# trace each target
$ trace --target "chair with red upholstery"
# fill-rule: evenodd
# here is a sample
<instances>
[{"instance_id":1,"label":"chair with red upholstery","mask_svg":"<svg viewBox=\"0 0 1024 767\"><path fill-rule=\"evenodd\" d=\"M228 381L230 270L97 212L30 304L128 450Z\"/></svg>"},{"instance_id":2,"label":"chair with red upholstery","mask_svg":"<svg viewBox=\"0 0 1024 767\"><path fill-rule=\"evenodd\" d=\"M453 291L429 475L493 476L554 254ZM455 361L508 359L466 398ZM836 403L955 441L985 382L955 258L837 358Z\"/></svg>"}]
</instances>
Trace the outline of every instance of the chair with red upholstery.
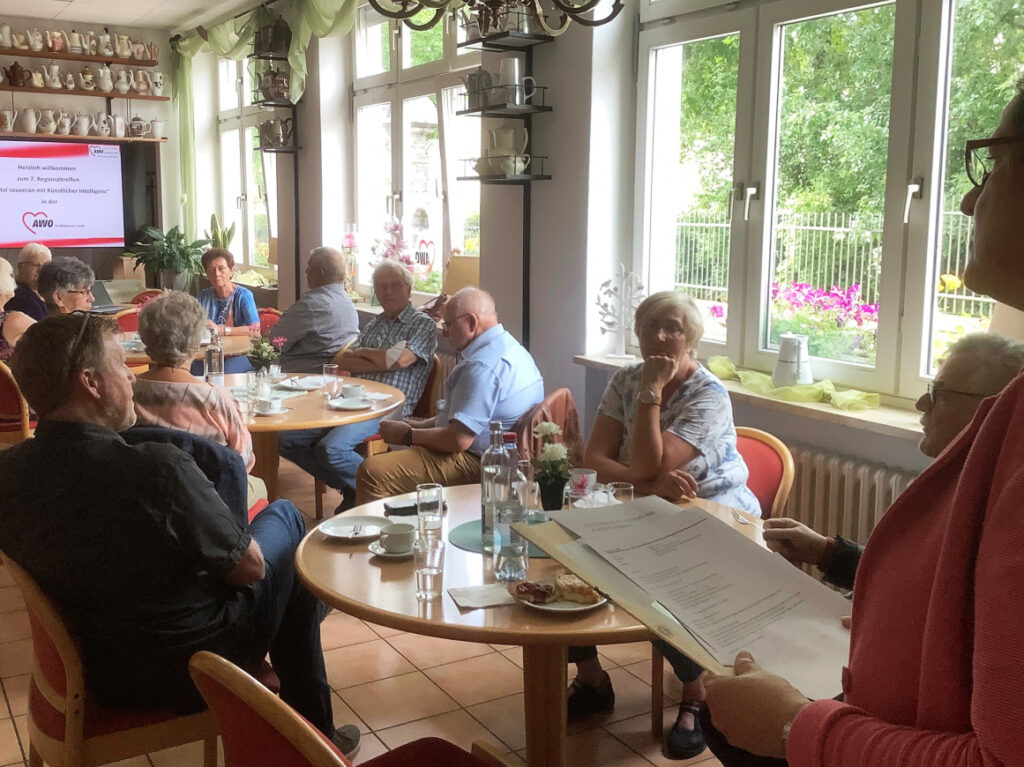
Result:
<instances>
[{"instance_id":1,"label":"chair with red upholstery","mask_svg":"<svg viewBox=\"0 0 1024 767\"><path fill-rule=\"evenodd\" d=\"M137 305L130 308L127 308L112 315L112 317L117 323L121 331L126 333L131 332L131 333L138 332L139 326L139 314L142 306Z\"/></svg>"},{"instance_id":2,"label":"chair with red upholstery","mask_svg":"<svg viewBox=\"0 0 1024 767\"><path fill-rule=\"evenodd\" d=\"M194 654L189 664L192 678L212 711L222 739L225 767L249 767L253 765L287 765L291 767L349 767L350 763L332 742L295 711L237 666L213 653L204 651ZM452 744L436 738L422 738L364 762L365 767L507 767L511 765L493 747L475 742L472 755Z\"/></svg>"},{"instance_id":3,"label":"chair with red upholstery","mask_svg":"<svg viewBox=\"0 0 1024 767\"><path fill-rule=\"evenodd\" d=\"M0 558L20 589L27 607L32 637L34 660L29 692L28 717L30 767L42 767L43 763L59 767L86 767L114 762L199 740L204 740L204 767L217 767L216 724L209 710L187 716L165 711L111 709L98 705L85 690L85 673L78 645L67 629L59 611L26 571L0 551Z\"/></svg>"},{"instance_id":4,"label":"chair with red upholstery","mask_svg":"<svg viewBox=\"0 0 1024 767\"><path fill-rule=\"evenodd\" d=\"M22 393L10 369L4 362L0 362L0 443L11 444L22 441L33 436L36 423L32 416L29 406Z\"/></svg>"},{"instance_id":5,"label":"chair with red upholstery","mask_svg":"<svg viewBox=\"0 0 1024 767\"><path fill-rule=\"evenodd\" d=\"M140 309L150 300L163 294L164 290L154 289L147 289L138 294L131 299L130 303L137 305Z\"/></svg>"},{"instance_id":6,"label":"chair with red upholstery","mask_svg":"<svg viewBox=\"0 0 1024 767\"><path fill-rule=\"evenodd\" d=\"M283 313L276 308L270 307L258 309L258 313L260 324L260 332L262 336L266 336L281 317Z\"/></svg>"}]
</instances>

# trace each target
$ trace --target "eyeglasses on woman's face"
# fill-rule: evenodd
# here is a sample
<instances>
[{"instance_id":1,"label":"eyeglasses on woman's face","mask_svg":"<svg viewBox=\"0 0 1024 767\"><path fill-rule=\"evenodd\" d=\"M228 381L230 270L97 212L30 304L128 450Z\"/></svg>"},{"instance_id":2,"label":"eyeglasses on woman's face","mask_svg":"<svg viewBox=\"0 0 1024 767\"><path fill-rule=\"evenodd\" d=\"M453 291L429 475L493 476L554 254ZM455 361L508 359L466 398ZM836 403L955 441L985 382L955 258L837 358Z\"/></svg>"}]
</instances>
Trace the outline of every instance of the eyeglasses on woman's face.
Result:
<instances>
[{"instance_id":1,"label":"eyeglasses on woman's face","mask_svg":"<svg viewBox=\"0 0 1024 767\"><path fill-rule=\"evenodd\" d=\"M965 148L965 168L969 179L974 186L979 187L983 186L991 173L993 165L993 159L990 152L986 151L992 147L1024 141L1024 135L1017 135L967 141Z\"/></svg>"},{"instance_id":2,"label":"eyeglasses on woman's face","mask_svg":"<svg viewBox=\"0 0 1024 767\"><path fill-rule=\"evenodd\" d=\"M65 291L65 293L82 295L93 296L93 291L92 287L81 289L70 289Z\"/></svg>"}]
</instances>

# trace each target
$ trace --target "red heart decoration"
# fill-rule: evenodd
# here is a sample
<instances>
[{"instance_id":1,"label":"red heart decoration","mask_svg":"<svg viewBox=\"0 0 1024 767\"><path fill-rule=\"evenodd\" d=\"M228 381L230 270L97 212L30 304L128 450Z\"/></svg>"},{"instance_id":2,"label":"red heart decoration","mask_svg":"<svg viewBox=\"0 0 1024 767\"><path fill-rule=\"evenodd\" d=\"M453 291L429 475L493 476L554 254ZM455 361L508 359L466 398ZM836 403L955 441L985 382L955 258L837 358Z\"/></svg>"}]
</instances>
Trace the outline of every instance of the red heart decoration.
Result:
<instances>
[{"instance_id":1,"label":"red heart decoration","mask_svg":"<svg viewBox=\"0 0 1024 767\"><path fill-rule=\"evenodd\" d=\"M30 217L34 219L41 216L41 217L48 218L47 212L25 212L22 217L22 221L24 226L34 235L36 234L35 230L26 223L26 218Z\"/></svg>"}]
</instances>

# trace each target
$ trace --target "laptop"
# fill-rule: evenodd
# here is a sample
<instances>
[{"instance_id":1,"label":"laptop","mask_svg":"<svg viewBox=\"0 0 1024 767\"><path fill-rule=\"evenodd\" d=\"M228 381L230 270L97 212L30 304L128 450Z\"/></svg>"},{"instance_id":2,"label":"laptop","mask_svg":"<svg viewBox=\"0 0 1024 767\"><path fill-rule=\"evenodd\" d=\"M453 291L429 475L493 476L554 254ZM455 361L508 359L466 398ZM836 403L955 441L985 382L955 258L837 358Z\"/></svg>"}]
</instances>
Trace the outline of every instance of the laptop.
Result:
<instances>
[{"instance_id":1,"label":"laptop","mask_svg":"<svg viewBox=\"0 0 1024 767\"><path fill-rule=\"evenodd\" d=\"M91 313L102 314L112 314L126 308L122 306L114 304L104 284L99 281L95 281L92 287L92 291L94 299L94 303L90 310Z\"/></svg>"}]
</instances>

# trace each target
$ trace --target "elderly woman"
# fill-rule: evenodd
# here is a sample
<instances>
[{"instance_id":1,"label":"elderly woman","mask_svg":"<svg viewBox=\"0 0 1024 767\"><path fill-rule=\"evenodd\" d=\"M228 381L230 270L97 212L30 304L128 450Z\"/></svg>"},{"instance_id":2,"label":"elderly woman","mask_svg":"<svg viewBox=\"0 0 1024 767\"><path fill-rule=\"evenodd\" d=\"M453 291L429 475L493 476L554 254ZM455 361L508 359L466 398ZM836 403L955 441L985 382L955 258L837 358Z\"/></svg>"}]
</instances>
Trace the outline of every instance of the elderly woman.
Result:
<instances>
[{"instance_id":1,"label":"elderly woman","mask_svg":"<svg viewBox=\"0 0 1024 767\"><path fill-rule=\"evenodd\" d=\"M1024 486L1024 375L1018 375L999 396L983 401L971 423L901 495L874 529L857 572L849 661L842 674L843 700L809 700L783 679L759 668L749 653L741 652L734 661L734 675L707 679L708 740L723 765L791 765L795 767L885 765L963 767L1023 764L1024 710L1020 697L1024 676L1019 650L1024 639L1024 565L1021 554L1021 500ZM990 138L969 141L965 150L968 175L974 186L965 196L960 209L975 220L973 248L964 274L967 287L1024 310L1024 100L1022 82Z\"/></svg>"},{"instance_id":2,"label":"elderly woman","mask_svg":"<svg viewBox=\"0 0 1024 767\"><path fill-rule=\"evenodd\" d=\"M649 295L637 309L634 320L644 362L617 370L605 390L586 450L584 465L597 470L599 482L623 481L632 483L639 494L658 495L671 501L695 495L760 515L758 500L746 486L748 471L736 448L736 438L729 395L719 380L697 361L694 351L704 332L699 309L691 298L671 290ZM684 685L677 720L668 737L666 751L670 758L687 759L701 753L705 747L696 715L704 695L700 668L669 645L658 643ZM578 673L569 692L568 715L575 719L613 706L614 694L609 677L601 668L595 647L570 648L569 659L577 663Z\"/></svg>"},{"instance_id":3,"label":"elderly woman","mask_svg":"<svg viewBox=\"0 0 1024 767\"><path fill-rule=\"evenodd\" d=\"M20 311L6 311L0 310L0 360L6 360L10 357L17 342L28 327L35 322L33 318ZM0 258L0 306L4 306L14 295L16 288L12 265L6 259Z\"/></svg>"},{"instance_id":4,"label":"elderly woman","mask_svg":"<svg viewBox=\"0 0 1024 767\"><path fill-rule=\"evenodd\" d=\"M251 439L237 403L227 391L198 379L189 372L189 367L199 347L207 316L196 299L183 292L172 292L152 300L144 306L139 317L139 334L152 361L149 371L139 376L134 384L134 400L138 424L174 428L205 437L236 450L242 457L248 472L255 463Z\"/></svg>"},{"instance_id":5,"label":"elderly woman","mask_svg":"<svg viewBox=\"0 0 1024 767\"><path fill-rule=\"evenodd\" d=\"M202 255L202 264L211 286L201 291L197 296L208 317L207 327L216 327L218 333L230 335L233 327L259 327L259 317L254 297L249 289L232 283L235 262L233 256L228 250L221 248L212 248Z\"/></svg>"},{"instance_id":6,"label":"elderly woman","mask_svg":"<svg viewBox=\"0 0 1024 767\"><path fill-rule=\"evenodd\" d=\"M76 311L89 311L94 303L92 287L96 279L93 271L88 265L76 258L70 257L56 257L39 269L38 290L44 301L50 315L70 313Z\"/></svg>"}]
</instances>

